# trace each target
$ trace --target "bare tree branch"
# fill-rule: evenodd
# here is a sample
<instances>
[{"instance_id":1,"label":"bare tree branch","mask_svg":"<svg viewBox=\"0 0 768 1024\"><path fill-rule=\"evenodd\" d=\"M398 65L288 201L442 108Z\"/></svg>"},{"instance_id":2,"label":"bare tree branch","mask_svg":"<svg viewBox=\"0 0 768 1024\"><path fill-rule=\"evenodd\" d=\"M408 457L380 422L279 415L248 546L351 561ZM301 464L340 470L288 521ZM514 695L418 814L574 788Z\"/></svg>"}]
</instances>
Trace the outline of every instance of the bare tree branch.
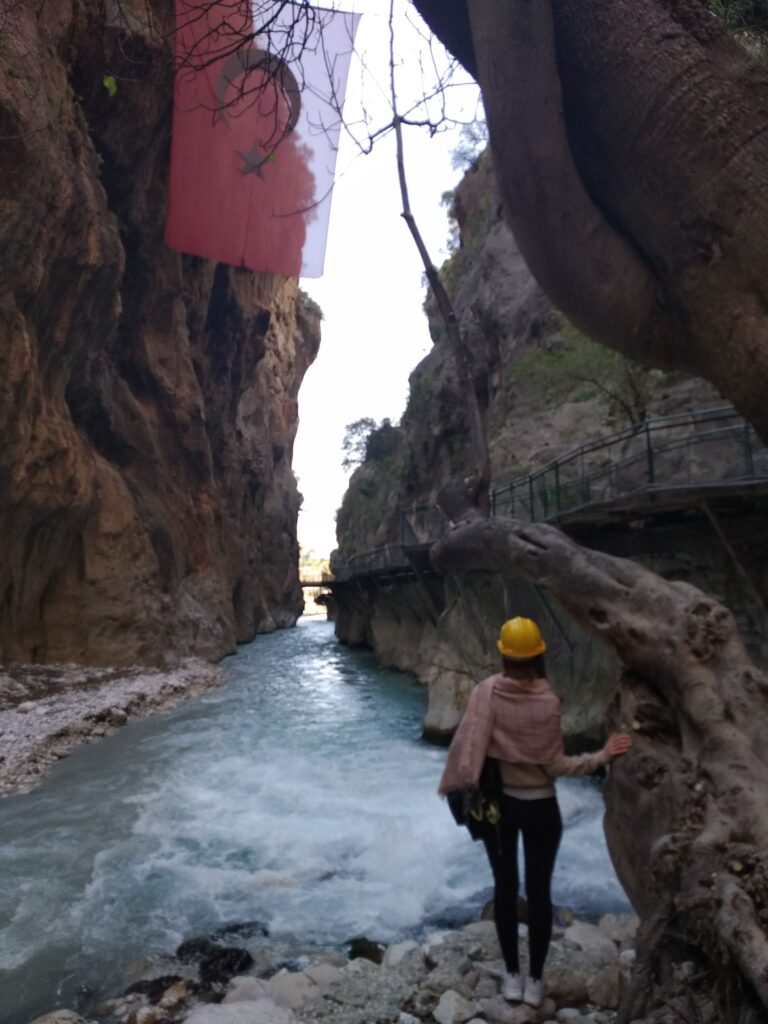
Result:
<instances>
[{"instance_id":1,"label":"bare tree branch","mask_svg":"<svg viewBox=\"0 0 768 1024\"><path fill-rule=\"evenodd\" d=\"M402 215L413 238L424 266L427 279L435 297L449 340L460 390L465 401L470 433L473 468L472 492L478 506L486 513L489 508L490 462L485 424L481 411L477 391L471 374L467 344L462 335L453 306L428 251L411 209L404 159L403 121L398 111L395 62L394 27L394 0L390 0L389 28L390 32L390 77L391 99L396 145L398 177L403 208Z\"/></svg>"}]
</instances>

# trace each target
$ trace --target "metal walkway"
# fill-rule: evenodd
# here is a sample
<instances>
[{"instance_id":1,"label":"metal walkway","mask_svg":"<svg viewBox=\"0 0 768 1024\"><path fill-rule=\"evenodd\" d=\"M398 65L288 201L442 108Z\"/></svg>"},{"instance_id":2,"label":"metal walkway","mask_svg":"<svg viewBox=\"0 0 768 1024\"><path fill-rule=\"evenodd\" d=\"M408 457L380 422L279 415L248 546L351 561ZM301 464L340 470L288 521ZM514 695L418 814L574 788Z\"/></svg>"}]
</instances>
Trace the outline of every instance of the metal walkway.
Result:
<instances>
[{"instance_id":1,"label":"metal walkway","mask_svg":"<svg viewBox=\"0 0 768 1024\"><path fill-rule=\"evenodd\" d=\"M594 442L573 449L532 474L519 477L491 489L491 514L525 521L572 525L702 505L713 498L768 492L768 451L750 426L730 405L650 419ZM401 510L401 543L358 554L336 568L335 580L411 571L411 549L427 546L439 539L449 523L438 505L424 504Z\"/></svg>"}]
</instances>

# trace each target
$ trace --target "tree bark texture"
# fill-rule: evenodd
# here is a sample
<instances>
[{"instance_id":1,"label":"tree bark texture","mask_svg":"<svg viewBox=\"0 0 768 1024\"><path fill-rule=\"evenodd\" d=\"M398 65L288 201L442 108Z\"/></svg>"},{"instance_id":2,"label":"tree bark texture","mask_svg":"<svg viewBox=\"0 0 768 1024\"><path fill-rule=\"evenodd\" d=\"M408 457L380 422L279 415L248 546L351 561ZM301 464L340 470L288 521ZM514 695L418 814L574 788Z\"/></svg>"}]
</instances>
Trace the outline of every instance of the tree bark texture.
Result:
<instances>
[{"instance_id":1,"label":"tree bark texture","mask_svg":"<svg viewBox=\"0 0 768 1024\"><path fill-rule=\"evenodd\" d=\"M437 33L476 76L482 88L498 176L510 225L535 276L562 311L593 338L647 364L689 371L709 379L768 438L768 252L768 70L731 39L699 0L603 0L595 5L571 0L415 0L415 4Z\"/></svg>"},{"instance_id":2,"label":"tree bark texture","mask_svg":"<svg viewBox=\"0 0 768 1024\"><path fill-rule=\"evenodd\" d=\"M523 524L513 520L472 520L456 528L432 549L433 563L443 573L480 569L519 573L554 595L577 621L614 647L625 667L608 726L630 731L635 741L629 754L613 763L606 789L606 833L617 873L641 919L633 981L622 1002L618 1021L623 1024L651 1015L667 1024L756 1024L768 1019L768 760L765 751L768 716L768 678L750 661L730 611L688 583L667 581L633 562L583 548L552 526Z\"/></svg>"}]
</instances>

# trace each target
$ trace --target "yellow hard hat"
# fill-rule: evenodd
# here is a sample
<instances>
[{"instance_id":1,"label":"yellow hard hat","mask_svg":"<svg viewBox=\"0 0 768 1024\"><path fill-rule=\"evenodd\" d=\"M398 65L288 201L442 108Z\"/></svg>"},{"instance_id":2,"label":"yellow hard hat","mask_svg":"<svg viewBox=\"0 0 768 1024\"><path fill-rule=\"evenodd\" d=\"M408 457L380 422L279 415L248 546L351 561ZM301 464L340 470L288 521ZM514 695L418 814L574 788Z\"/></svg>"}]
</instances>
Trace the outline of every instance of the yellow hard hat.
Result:
<instances>
[{"instance_id":1,"label":"yellow hard hat","mask_svg":"<svg viewBox=\"0 0 768 1024\"><path fill-rule=\"evenodd\" d=\"M519 616L506 621L501 628L497 645L499 650L504 657L516 659L529 659L541 654L546 650L546 645L535 622L527 618Z\"/></svg>"}]
</instances>

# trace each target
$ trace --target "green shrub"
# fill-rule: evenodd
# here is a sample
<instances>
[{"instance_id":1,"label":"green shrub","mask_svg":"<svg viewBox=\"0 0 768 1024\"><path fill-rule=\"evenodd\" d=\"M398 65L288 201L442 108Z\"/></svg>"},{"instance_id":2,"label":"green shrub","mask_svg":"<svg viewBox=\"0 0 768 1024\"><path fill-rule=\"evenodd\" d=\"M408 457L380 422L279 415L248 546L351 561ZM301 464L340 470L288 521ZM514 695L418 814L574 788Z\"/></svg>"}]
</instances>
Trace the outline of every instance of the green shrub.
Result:
<instances>
[{"instance_id":1,"label":"green shrub","mask_svg":"<svg viewBox=\"0 0 768 1024\"><path fill-rule=\"evenodd\" d=\"M561 340L548 348L529 352L511 366L508 372L509 382L542 407L554 407L566 401L580 402L599 397L605 400L608 417L625 424L642 421L647 417L649 402L667 379L662 371L645 368L617 352L590 340L566 321L561 320Z\"/></svg>"}]
</instances>

